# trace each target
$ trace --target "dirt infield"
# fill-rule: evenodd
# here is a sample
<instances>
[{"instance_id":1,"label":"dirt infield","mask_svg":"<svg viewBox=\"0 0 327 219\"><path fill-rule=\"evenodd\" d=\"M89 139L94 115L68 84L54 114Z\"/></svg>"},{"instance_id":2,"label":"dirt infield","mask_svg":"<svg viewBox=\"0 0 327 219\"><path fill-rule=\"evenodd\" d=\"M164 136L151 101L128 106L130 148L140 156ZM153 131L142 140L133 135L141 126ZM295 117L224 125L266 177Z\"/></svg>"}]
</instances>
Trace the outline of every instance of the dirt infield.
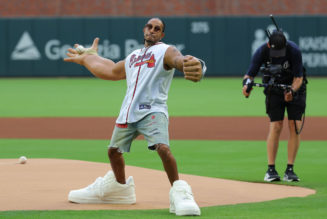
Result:
<instances>
[{"instance_id":1,"label":"dirt infield","mask_svg":"<svg viewBox=\"0 0 327 219\"><path fill-rule=\"evenodd\" d=\"M132 174L135 180L137 201L136 205L84 205L69 203L67 199L68 192L72 189L82 188L91 183L98 177L104 175L109 168L109 164L79 161L52 159L29 159L26 165L17 164L17 159L0 159L0 170L1 174L0 187L3 188L0 198L0 211L15 210L87 210L110 209L153 209L169 208L168 192L170 187L165 172L135 167L127 166L126 171L128 176ZM200 207L265 201L289 197L302 197L314 194L314 190L299 187L262 183L252 183L182 174L181 178L187 180L191 185L197 201ZM0 138L70 139L110 139L115 122L115 118L0 118ZM265 140L268 132L268 119L263 117L170 117L170 139L217 140ZM322 134L327 128L327 117L308 117L305 123L305 127L301 135L303 140L327 140L327 135ZM287 139L288 134L286 123L282 134L281 139Z\"/></svg>"},{"instance_id":2,"label":"dirt infield","mask_svg":"<svg viewBox=\"0 0 327 219\"><path fill-rule=\"evenodd\" d=\"M58 138L63 139L110 139L115 122L115 118L0 118L0 138L27 138L54 139ZM269 121L267 117L170 117L170 139L177 139L206 140L265 140L268 132L269 125ZM323 131L327 129L327 117L307 117L305 121L305 125L301 135L302 140L327 140L327 135L323 135ZM288 134L287 125L285 120L284 129L280 139L288 139Z\"/></svg>"},{"instance_id":3,"label":"dirt infield","mask_svg":"<svg viewBox=\"0 0 327 219\"><path fill-rule=\"evenodd\" d=\"M152 170L143 168L128 166L126 168L126 174L133 176L135 184L137 204L131 205L93 204L77 204L68 202L67 197L70 190L82 188L91 183L98 177L104 175L108 169L108 164L102 163L56 159L29 159L25 165L17 164L17 159L0 159L0 169L1 175L0 188L6 188L1 191L0 202L0 211L17 210L84 210L117 209L131 210L136 209L158 209L169 208L169 193L170 185L164 171ZM315 193L314 190L300 187L262 183L253 183L190 175L180 174L181 179L185 180L191 185L197 203L201 207L265 201L289 197L304 197Z\"/></svg>"}]
</instances>

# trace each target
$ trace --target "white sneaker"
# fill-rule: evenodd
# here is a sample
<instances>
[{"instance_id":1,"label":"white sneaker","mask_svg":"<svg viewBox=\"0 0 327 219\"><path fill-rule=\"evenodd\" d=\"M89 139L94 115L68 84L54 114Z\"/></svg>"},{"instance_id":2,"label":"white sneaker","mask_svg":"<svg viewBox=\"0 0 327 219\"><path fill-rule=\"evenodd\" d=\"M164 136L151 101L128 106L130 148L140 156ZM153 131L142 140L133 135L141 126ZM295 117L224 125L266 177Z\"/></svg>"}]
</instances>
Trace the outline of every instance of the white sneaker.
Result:
<instances>
[{"instance_id":1,"label":"white sneaker","mask_svg":"<svg viewBox=\"0 0 327 219\"><path fill-rule=\"evenodd\" d=\"M174 213L179 216L186 215L199 215L201 214L200 209L194 200L191 188L185 181L181 180L178 180L173 183L173 187L170 190L170 195L169 193L170 199L170 213Z\"/></svg>"},{"instance_id":2,"label":"white sneaker","mask_svg":"<svg viewBox=\"0 0 327 219\"><path fill-rule=\"evenodd\" d=\"M84 188L77 190L73 190L69 192L68 199L69 201L77 203L88 204L92 203L95 204L103 203L114 204L134 204L136 201L135 191L133 177L131 176L127 179L126 184L121 184L117 182L113 172L109 171L104 177L98 177L95 182L88 186Z\"/></svg>"}]
</instances>

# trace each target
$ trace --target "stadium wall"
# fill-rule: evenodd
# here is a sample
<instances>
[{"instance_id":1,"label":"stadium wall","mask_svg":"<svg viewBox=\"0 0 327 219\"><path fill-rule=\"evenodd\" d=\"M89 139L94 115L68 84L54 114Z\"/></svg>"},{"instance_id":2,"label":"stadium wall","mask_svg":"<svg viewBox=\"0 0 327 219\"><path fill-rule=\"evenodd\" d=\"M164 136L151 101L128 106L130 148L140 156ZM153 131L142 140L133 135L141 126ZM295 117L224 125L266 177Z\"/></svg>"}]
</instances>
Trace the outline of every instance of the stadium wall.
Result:
<instances>
[{"instance_id":1,"label":"stadium wall","mask_svg":"<svg viewBox=\"0 0 327 219\"><path fill-rule=\"evenodd\" d=\"M0 17L53 16L131 16L135 17L154 16L233 16L238 15L242 16L249 15L253 16L273 14L284 15L327 15L327 0L92 0L94 1L86 0L0 0Z\"/></svg>"},{"instance_id":2,"label":"stadium wall","mask_svg":"<svg viewBox=\"0 0 327 219\"><path fill-rule=\"evenodd\" d=\"M133 50L143 46L143 36L142 29L148 18L144 17L130 18L99 17L95 18L77 17L60 17L56 18L0 18L0 57L1 61L0 70L0 76L7 77L52 76L90 76L89 72L82 67L75 64L63 62L67 49L77 43L87 46L91 44L95 37L100 37L99 54L115 61L122 60ZM207 76L242 76L246 71L254 50L267 40L263 30L274 28L269 17L251 16L226 16L224 17L164 17L166 24L166 35L164 42L174 45L184 54L191 54L206 61L208 68ZM278 16L277 21L289 39L297 43L302 51L303 61L310 75L322 76L327 74L327 20L327 16Z\"/></svg>"}]
</instances>

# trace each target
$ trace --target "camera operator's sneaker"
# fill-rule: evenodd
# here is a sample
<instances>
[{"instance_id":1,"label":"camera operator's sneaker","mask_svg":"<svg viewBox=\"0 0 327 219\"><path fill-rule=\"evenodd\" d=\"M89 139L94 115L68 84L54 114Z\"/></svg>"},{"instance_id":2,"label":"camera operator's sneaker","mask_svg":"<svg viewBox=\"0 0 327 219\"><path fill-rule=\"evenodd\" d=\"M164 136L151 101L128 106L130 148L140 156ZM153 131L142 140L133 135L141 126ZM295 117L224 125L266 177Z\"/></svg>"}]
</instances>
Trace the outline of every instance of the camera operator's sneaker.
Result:
<instances>
[{"instance_id":1,"label":"camera operator's sneaker","mask_svg":"<svg viewBox=\"0 0 327 219\"><path fill-rule=\"evenodd\" d=\"M280 181L280 177L275 169L269 168L266 173L264 179L264 181L268 182L279 181Z\"/></svg>"},{"instance_id":2,"label":"camera operator's sneaker","mask_svg":"<svg viewBox=\"0 0 327 219\"><path fill-rule=\"evenodd\" d=\"M68 196L68 200L75 203L90 204L94 203L95 204L103 203L114 204L134 204L136 201L135 191L133 177L131 176L127 179L126 184L121 184L117 182L113 172L109 171L104 177L98 177L95 182L84 188L78 190L74 190L70 191Z\"/></svg>"},{"instance_id":3,"label":"camera operator's sneaker","mask_svg":"<svg viewBox=\"0 0 327 219\"><path fill-rule=\"evenodd\" d=\"M199 215L201 214L200 209L194 200L191 188L185 181L181 180L178 180L174 182L169 194L170 198L170 213L174 213L179 216L188 215Z\"/></svg>"},{"instance_id":4,"label":"camera operator's sneaker","mask_svg":"<svg viewBox=\"0 0 327 219\"><path fill-rule=\"evenodd\" d=\"M296 174L295 174L293 170L286 170L283 178L283 181L292 182L299 182L300 180Z\"/></svg>"}]
</instances>

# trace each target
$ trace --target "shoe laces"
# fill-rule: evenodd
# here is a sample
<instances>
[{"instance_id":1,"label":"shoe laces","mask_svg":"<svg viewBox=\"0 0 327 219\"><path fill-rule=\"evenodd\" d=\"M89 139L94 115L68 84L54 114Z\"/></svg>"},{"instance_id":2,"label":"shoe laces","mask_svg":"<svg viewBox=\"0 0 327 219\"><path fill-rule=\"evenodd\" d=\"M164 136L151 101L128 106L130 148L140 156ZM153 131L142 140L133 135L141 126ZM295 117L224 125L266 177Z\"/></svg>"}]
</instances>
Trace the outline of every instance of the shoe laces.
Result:
<instances>
[{"instance_id":1,"label":"shoe laces","mask_svg":"<svg viewBox=\"0 0 327 219\"><path fill-rule=\"evenodd\" d=\"M297 177L294 171L293 170L291 171L286 171L285 173L287 176L297 178Z\"/></svg>"},{"instance_id":2,"label":"shoe laces","mask_svg":"<svg viewBox=\"0 0 327 219\"><path fill-rule=\"evenodd\" d=\"M182 197L183 200L193 200L193 196L192 191L189 191L191 190L186 188L180 187L179 187L175 189L175 192L181 197Z\"/></svg>"},{"instance_id":3,"label":"shoe laces","mask_svg":"<svg viewBox=\"0 0 327 219\"><path fill-rule=\"evenodd\" d=\"M99 189L99 188L101 185L103 181L103 177L98 177L93 183L86 187L88 188L85 189L89 190L93 190L97 189L95 190Z\"/></svg>"},{"instance_id":4,"label":"shoe laces","mask_svg":"<svg viewBox=\"0 0 327 219\"><path fill-rule=\"evenodd\" d=\"M277 171L275 169L269 168L268 171L269 174L274 175L278 175Z\"/></svg>"},{"instance_id":5,"label":"shoe laces","mask_svg":"<svg viewBox=\"0 0 327 219\"><path fill-rule=\"evenodd\" d=\"M294 173L293 169L290 168L285 171L287 174L294 174Z\"/></svg>"}]
</instances>

